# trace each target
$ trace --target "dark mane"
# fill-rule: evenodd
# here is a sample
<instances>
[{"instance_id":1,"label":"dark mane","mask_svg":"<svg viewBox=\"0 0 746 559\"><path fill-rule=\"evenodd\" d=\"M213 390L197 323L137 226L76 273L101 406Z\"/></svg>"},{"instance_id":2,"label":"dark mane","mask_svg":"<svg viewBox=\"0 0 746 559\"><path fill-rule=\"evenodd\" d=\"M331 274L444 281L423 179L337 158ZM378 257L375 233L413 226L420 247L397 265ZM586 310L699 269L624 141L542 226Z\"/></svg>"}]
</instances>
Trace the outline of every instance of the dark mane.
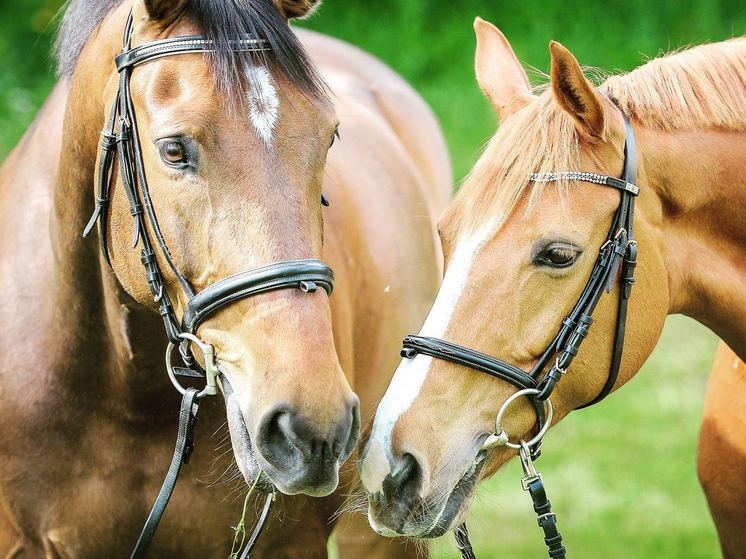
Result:
<instances>
[{"instance_id":1,"label":"dark mane","mask_svg":"<svg viewBox=\"0 0 746 559\"><path fill-rule=\"evenodd\" d=\"M245 67L258 62L264 63L275 73L281 74L302 91L313 96L324 96L326 89L323 80L301 44L271 0L191 0L186 3L183 15L201 27L205 36L215 42L216 50L211 57L216 86L233 98L241 98L237 95L245 80ZM89 37L112 9L121 4L122 0L69 0L54 44L58 77L68 77L72 75L81 52ZM230 39L246 35L265 39L271 44L271 52L260 55L244 52L237 52L230 48Z\"/></svg>"}]
</instances>

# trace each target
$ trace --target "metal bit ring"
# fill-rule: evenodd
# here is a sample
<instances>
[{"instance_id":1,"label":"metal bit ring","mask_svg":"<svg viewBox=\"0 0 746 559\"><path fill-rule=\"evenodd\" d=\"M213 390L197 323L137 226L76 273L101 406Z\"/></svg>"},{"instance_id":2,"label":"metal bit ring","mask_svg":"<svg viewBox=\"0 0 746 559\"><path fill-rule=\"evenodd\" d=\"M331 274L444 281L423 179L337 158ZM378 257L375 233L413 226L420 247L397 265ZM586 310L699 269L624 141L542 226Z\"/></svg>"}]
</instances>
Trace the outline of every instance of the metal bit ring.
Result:
<instances>
[{"instance_id":1,"label":"metal bit ring","mask_svg":"<svg viewBox=\"0 0 746 559\"><path fill-rule=\"evenodd\" d=\"M505 400L497 414L495 434L489 436L482 445L481 450L488 450L496 447L503 446L514 449L522 449L521 444L511 442L507 433L502 427L503 418L507 410L514 401L522 397L529 396L534 396L540 394L539 390L532 388L520 390L513 394ZM550 399L544 400L545 412L545 420L544 424L537 434L531 439L524 443L529 447L533 447L541 442L542 439L550 427L553 416L553 407Z\"/></svg>"},{"instance_id":2,"label":"metal bit ring","mask_svg":"<svg viewBox=\"0 0 746 559\"><path fill-rule=\"evenodd\" d=\"M219 372L215 362L214 347L204 342L194 335L189 333L179 333L179 337L192 343L198 347L204 356L205 365L206 387L195 396L198 400L208 395L215 395L218 393L217 378ZM166 351L165 358L167 373L172 383L179 393L183 395L187 391L179 382L173 369L172 358L173 351L176 345L169 341Z\"/></svg>"}]
</instances>

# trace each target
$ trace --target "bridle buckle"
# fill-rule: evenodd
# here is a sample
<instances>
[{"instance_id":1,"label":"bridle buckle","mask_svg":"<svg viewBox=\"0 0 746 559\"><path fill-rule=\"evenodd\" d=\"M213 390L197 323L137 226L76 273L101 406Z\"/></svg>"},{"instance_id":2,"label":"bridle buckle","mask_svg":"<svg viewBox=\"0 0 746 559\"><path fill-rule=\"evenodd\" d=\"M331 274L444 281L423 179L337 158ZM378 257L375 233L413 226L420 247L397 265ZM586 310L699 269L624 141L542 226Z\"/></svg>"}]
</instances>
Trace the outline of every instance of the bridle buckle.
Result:
<instances>
[{"instance_id":1,"label":"bridle buckle","mask_svg":"<svg viewBox=\"0 0 746 559\"><path fill-rule=\"evenodd\" d=\"M567 372L567 368L563 368L560 364L560 360L559 356L555 359L555 363L554 367L563 377Z\"/></svg>"}]
</instances>

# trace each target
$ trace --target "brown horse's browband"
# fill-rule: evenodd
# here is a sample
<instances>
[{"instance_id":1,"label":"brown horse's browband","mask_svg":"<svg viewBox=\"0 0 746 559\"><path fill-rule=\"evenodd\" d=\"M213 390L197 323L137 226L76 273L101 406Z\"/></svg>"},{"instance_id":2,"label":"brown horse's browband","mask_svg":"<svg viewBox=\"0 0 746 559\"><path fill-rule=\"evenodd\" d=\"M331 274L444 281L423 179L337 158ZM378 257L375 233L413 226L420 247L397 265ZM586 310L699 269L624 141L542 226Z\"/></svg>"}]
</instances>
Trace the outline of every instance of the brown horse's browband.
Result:
<instances>
[{"instance_id":1,"label":"brown horse's browband","mask_svg":"<svg viewBox=\"0 0 746 559\"><path fill-rule=\"evenodd\" d=\"M402 357L412 359L420 353L468 367L509 383L519 389L525 391L537 414L537 427L539 434L533 447L521 448L521 457L530 469L533 460L539 457L541 446L541 433L544 421L544 403L551 395L561 377L566 373L588 333L593 320L592 315L603 293L610 291L619 276L620 286L617 321L609 373L604 386L595 398L581 407L586 407L600 401L608 395L615 385L620 368L625 336L628 301L631 295L637 261L637 245L633 233L634 207L639 188L636 184L637 160L635 137L629 119L623 114L626 132L623 173L621 178L580 171L566 171L554 173L535 173L529 179L534 182L551 182L565 180L589 182L616 188L621 192L621 197L605 242L602 246L587 283L572 311L563 321L559 331L531 370L527 371L499 359L441 339L411 335L404 339ZM560 559L565 557L565 551L540 475L529 476L525 466L524 488L530 493L543 530L550 557ZM456 539L464 559L474 558L466 528L463 524L456 530ZM554 356L554 362L547 373L542 375Z\"/></svg>"},{"instance_id":2,"label":"brown horse's browband","mask_svg":"<svg viewBox=\"0 0 746 559\"><path fill-rule=\"evenodd\" d=\"M219 309L235 301L273 290L293 288L312 293L320 285L330 296L334 282L333 272L327 265L316 259L284 261L239 273L219 281L196 293L187 279L178 269L161 232L148 187L130 85L132 70L138 65L166 56L212 51L214 43L200 36L179 37L148 43L131 49L133 19L130 13L125 28L123 52L116 57L116 67L120 75L118 93L102 136L95 209L82 234L87 237L97 223L101 250L106 261L111 266L107 238L107 211L114 159L118 158L121 176L134 224L132 246L142 243L141 259L149 286L164 322L165 330L171 344L179 345L186 365L197 370L184 376L201 376L199 364L192 358L190 342L200 323ZM192 433L197 414L199 397L210 392L185 389L183 393L176 448L169 471L132 554L131 559L138 559L144 556L171 496L182 464L187 462L193 449ZM188 300L182 320L178 319L164 283L154 246L158 247L160 254L176 277ZM242 51L268 51L270 46L266 40L255 38L240 38L230 42L231 48ZM267 520L274 496L270 493L256 528L240 558L246 559ZM153 243L146 220L156 239Z\"/></svg>"}]
</instances>

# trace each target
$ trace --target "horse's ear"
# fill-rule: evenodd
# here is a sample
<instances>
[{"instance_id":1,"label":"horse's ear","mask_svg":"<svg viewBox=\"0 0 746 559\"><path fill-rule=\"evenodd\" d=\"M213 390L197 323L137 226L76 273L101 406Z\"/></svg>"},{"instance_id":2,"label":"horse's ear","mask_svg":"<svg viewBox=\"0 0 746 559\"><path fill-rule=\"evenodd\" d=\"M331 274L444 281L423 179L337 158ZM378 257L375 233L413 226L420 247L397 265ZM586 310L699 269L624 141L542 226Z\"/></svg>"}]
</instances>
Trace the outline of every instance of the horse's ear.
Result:
<instances>
[{"instance_id":1,"label":"horse's ear","mask_svg":"<svg viewBox=\"0 0 746 559\"><path fill-rule=\"evenodd\" d=\"M553 95L562 108L574 118L579 131L595 137L600 137L604 135L605 119L603 99L595 87L585 76L577 60L571 52L558 42L552 40L549 45L551 57L551 68L550 73Z\"/></svg>"},{"instance_id":2,"label":"horse's ear","mask_svg":"<svg viewBox=\"0 0 746 559\"><path fill-rule=\"evenodd\" d=\"M477 17L474 22L474 27L477 41L475 57L475 68L477 80L481 89L491 102L500 120L504 120L509 115L526 105L533 99L528 78L525 71L518 60L508 41L499 29L489 22Z\"/></svg>"},{"instance_id":3,"label":"horse's ear","mask_svg":"<svg viewBox=\"0 0 746 559\"><path fill-rule=\"evenodd\" d=\"M310 16L321 4L321 0L274 0L275 4L281 12L287 19L296 18L302 18Z\"/></svg>"},{"instance_id":4,"label":"horse's ear","mask_svg":"<svg viewBox=\"0 0 746 559\"><path fill-rule=\"evenodd\" d=\"M143 4L149 18L154 21L170 23L176 19L185 9L188 0L140 0Z\"/></svg>"}]
</instances>

